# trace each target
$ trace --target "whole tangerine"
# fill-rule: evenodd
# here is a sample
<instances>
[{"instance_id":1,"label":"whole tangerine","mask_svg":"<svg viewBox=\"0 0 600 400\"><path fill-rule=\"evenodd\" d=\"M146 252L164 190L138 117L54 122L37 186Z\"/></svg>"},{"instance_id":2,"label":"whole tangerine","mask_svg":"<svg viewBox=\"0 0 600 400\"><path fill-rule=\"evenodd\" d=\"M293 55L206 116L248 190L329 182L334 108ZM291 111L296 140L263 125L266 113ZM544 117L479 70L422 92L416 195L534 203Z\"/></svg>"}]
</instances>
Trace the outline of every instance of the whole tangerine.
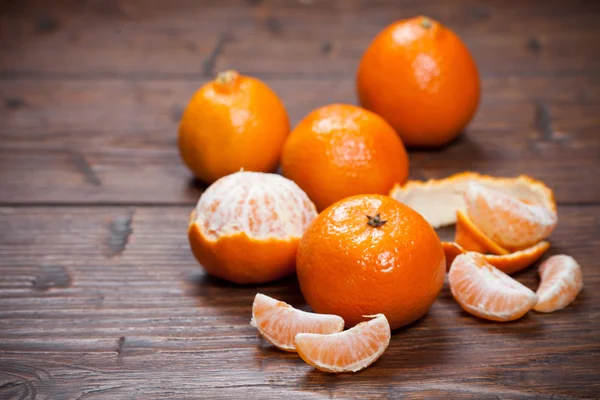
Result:
<instances>
[{"instance_id":1,"label":"whole tangerine","mask_svg":"<svg viewBox=\"0 0 600 400\"><path fill-rule=\"evenodd\" d=\"M178 145L182 159L192 172L201 180L211 183L224 176L238 171L243 168L248 171L269 172L276 169L285 139L289 133L289 119L283 104L276 94L261 80L239 74L235 71L226 71L219 74L216 79L205 84L195 93L184 111L179 128Z\"/></svg>"},{"instance_id":2,"label":"whole tangerine","mask_svg":"<svg viewBox=\"0 0 600 400\"><path fill-rule=\"evenodd\" d=\"M241 171L218 180L203 193L191 215L188 230L189 241L193 254L206 271L215 276L240 284L269 282L293 273L295 269L295 259L299 241L306 228L316 215L316 208L304 192L293 182L279 175L273 174Z\"/></svg>"},{"instance_id":3,"label":"whole tangerine","mask_svg":"<svg viewBox=\"0 0 600 400\"><path fill-rule=\"evenodd\" d=\"M475 114L479 102L480 90L480 80L476 65L468 49L457 35L445 26L427 17L419 17L395 22L379 33L366 50L360 62L357 75L357 89L360 105L382 116L393 126L407 146L426 147L437 147L448 143L458 136Z\"/></svg>"},{"instance_id":4,"label":"whole tangerine","mask_svg":"<svg viewBox=\"0 0 600 400\"><path fill-rule=\"evenodd\" d=\"M283 150L281 164L283 174L297 183L308 195L320 211L344 197L360 194L387 194L396 183L403 183L408 175L408 157L403 144L393 129L383 118L363 108L346 104L332 104L313 111L298 124L286 140Z\"/></svg>"},{"instance_id":5,"label":"whole tangerine","mask_svg":"<svg viewBox=\"0 0 600 400\"><path fill-rule=\"evenodd\" d=\"M411 323L426 314L442 288L446 268L444 250L434 230L417 212L387 196L377 195L358 195L341 200L320 213L307 229L299 244L296 266L301 290L307 302L316 312L339 315L343 318L347 326L352 326L364 320L363 316L384 313L393 329Z\"/></svg>"}]
</instances>

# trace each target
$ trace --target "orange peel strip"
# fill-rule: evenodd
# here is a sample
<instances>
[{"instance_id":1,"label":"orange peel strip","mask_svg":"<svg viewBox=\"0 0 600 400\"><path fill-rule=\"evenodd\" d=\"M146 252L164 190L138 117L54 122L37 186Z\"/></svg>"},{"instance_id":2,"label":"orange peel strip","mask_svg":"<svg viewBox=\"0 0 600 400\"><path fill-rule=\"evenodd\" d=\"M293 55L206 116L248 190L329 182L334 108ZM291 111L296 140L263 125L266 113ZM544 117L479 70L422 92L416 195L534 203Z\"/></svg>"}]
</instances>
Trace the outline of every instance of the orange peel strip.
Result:
<instances>
[{"instance_id":1,"label":"orange peel strip","mask_svg":"<svg viewBox=\"0 0 600 400\"><path fill-rule=\"evenodd\" d=\"M492 255L486 254L482 255L487 262L507 274L513 274L535 263L550 247L550 243L546 241L542 241L526 249L503 255ZM469 252L455 242L442 242L446 258L447 271L449 271L453 261L457 256Z\"/></svg>"},{"instance_id":2,"label":"orange peel strip","mask_svg":"<svg viewBox=\"0 0 600 400\"><path fill-rule=\"evenodd\" d=\"M419 212L434 228L455 224L458 211L466 212L466 206L463 194L469 182L475 181L483 185L502 192L518 199L526 203L541 205L556 212L556 205L553 192L543 183L525 175L521 175L515 178L499 178L472 172L462 172L443 179L433 179L426 181L409 181L403 185L395 185L390 192L389 196L405 204Z\"/></svg>"},{"instance_id":3,"label":"orange peel strip","mask_svg":"<svg viewBox=\"0 0 600 400\"><path fill-rule=\"evenodd\" d=\"M510 251L500 246L479 229L473 223L466 214L459 210L457 213L457 217L455 237L455 242L466 250L482 253L484 254L489 253L497 255L505 255L510 253Z\"/></svg>"}]
</instances>

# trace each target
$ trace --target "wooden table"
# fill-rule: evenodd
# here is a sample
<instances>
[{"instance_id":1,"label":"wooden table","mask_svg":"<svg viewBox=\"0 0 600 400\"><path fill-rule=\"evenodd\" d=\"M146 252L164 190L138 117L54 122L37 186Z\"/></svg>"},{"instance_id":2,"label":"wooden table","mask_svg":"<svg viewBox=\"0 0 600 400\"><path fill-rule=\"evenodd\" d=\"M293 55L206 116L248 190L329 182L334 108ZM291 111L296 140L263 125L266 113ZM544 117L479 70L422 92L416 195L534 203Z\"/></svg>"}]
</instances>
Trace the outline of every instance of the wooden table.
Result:
<instances>
[{"instance_id":1,"label":"wooden table","mask_svg":"<svg viewBox=\"0 0 600 400\"><path fill-rule=\"evenodd\" d=\"M56 1L4 0L0 2L0 312L0 399L22 399L345 398L600 398L600 1L361 1L357 0L249 1L72 0ZM182 110L193 92L217 71L230 67L265 80L285 100L293 125L315 107L334 102L355 102L354 76L359 58L373 36L389 22L422 13L446 23L464 39L479 65L484 93L477 116L459 141L437 151L411 151L411 178L443 177L467 169L502 176L528 174L547 183L555 190L560 219L549 254L569 253L584 267L585 291L564 311L546 315L531 313L518 322L503 324L481 321L461 311L445 287L428 315L413 326L394 332L389 349L376 364L360 373L335 376L315 371L294 354L279 352L263 341L249 324L253 296L258 291L305 308L295 278L266 285L238 287L206 275L189 252L186 233L188 215L203 190L181 163L176 146L176 133ZM515 276L534 290L538 282L535 266ZM453 229L445 229L440 236L450 238Z\"/></svg>"}]
</instances>

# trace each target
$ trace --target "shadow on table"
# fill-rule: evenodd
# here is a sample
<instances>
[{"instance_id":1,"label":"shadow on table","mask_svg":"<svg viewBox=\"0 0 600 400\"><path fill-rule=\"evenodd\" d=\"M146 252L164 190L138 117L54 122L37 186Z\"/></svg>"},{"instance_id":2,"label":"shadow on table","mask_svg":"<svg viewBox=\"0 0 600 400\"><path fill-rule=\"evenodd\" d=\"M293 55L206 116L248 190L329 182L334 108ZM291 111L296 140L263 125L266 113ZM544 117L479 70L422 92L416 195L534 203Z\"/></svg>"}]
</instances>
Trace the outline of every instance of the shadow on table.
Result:
<instances>
[{"instance_id":1,"label":"shadow on table","mask_svg":"<svg viewBox=\"0 0 600 400\"><path fill-rule=\"evenodd\" d=\"M504 336L508 338L529 340L539 338L545 335L543 324L541 324L537 313L530 311L523 317L514 321L502 322L481 319L463 310L454 299L450 293L449 285L446 282L436 302L441 306L449 310L454 309L453 315L447 317L452 318L456 326L461 328L464 332L464 336L474 335L478 336L483 334L495 340L492 336L497 335Z\"/></svg>"},{"instance_id":2,"label":"shadow on table","mask_svg":"<svg viewBox=\"0 0 600 400\"><path fill-rule=\"evenodd\" d=\"M186 292L187 295L196 298L201 306L218 307L223 313L233 315L240 315L240 309L243 308L247 309L248 319L251 315L251 309L254 298L257 293L262 293L266 295L288 303L299 309L307 309L306 304L301 294L298 282L295 274L279 280L265 284L236 284L210 275L199 267L193 272L189 273L185 276Z\"/></svg>"},{"instance_id":3,"label":"shadow on table","mask_svg":"<svg viewBox=\"0 0 600 400\"><path fill-rule=\"evenodd\" d=\"M494 157L489 148L483 149L479 143L467 133L463 133L456 139L446 146L439 148L412 148L408 149L410 161L410 179L427 180L431 178L443 178L466 170L478 172L488 172L493 173L489 169L498 163L498 157ZM465 157L468 156L468 164L465 164Z\"/></svg>"},{"instance_id":4,"label":"shadow on table","mask_svg":"<svg viewBox=\"0 0 600 400\"><path fill-rule=\"evenodd\" d=\"M452 353L449 344L450 338L446 329L443 319L432 315L426 315L425 317L407 326L393 331L389 347L374 364L361 371L354 373L332 374L313 369L308 370L302 379L300 385L303 390L321 392L323 387L330 391L350 385L360 386L374 381L379 385L393 382L400 383L408 375L414 375L424 370L440 369L440 371L451 362Z\"/></svg>"},{"instance_id":5,"label":"shadow on table","mask_svg":"<svg viewBox=\"0 0 600 400\"><path fill-rule=\"evenodd\" d=\"M201 194L208 188L209 184L206 183L197 178L192 176L188 180L186 191L190 198L199 199Z\"/></svg>"}]
</instances>

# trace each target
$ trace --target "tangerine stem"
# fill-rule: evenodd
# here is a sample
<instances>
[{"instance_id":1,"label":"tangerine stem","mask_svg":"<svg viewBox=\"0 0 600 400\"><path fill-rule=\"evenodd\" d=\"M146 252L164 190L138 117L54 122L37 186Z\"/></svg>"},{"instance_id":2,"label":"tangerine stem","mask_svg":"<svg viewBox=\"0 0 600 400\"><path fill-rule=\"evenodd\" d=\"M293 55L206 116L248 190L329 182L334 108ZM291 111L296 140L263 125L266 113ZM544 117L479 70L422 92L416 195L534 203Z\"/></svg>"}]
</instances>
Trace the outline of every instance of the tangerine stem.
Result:
<instances>
[{"instance_id":1,"label":"tangerine stem","mask_svg":"<svg viewBox=\"0 0 600 400\"><path fill-rule=\"evenodd\" d=\"M216 81L221 84L224 84L229 83L235 80L235 79L238 75L237 71L233 70L228 70L220 72L219 72L216 78Z\"/></svg>"},{"instance_id":2,"label":"tangerine stem","mask_svg":"<svg viewBox=\"0 0 600 400\"><path fill-rule=\"evenodd\" d=\"M381 213L379 213L374 216L374 217L367 215L368 220L367 224L370 226L377 228L382 226L383 225L388 221L386 220L382 220L380 214Z\"/></svg>"},{"instance_id":3,"label":"tangerine stem","mask_svg":"<svg viewBox=\"0 0 600 400\"><path fill-rule=\"evenodd\" d=\"M432 26L432 21L430 18L423 16L425 17L422 17L420 24L423 28L428 29L430 29Z\"/></svg>"}]
</instances>

